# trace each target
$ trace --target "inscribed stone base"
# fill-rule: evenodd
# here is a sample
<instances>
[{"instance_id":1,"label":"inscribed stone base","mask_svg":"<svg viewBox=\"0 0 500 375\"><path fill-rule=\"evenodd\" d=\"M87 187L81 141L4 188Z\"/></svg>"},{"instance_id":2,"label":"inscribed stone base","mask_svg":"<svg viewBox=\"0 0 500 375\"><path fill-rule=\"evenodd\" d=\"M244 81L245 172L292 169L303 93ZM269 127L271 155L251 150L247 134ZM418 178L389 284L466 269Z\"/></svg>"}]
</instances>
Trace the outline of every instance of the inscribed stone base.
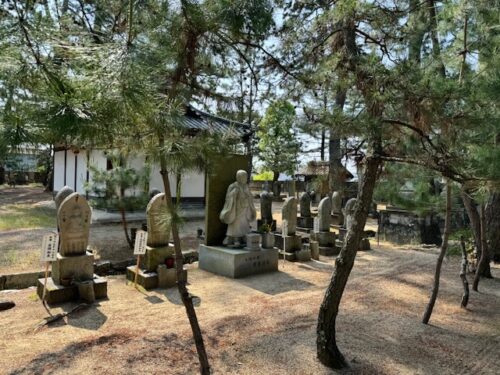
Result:
<instances>
[{"instance_id":1,"label":"inscribed stone base","mask_svg":"<svg viewBox=\"0 0 500 375\"><path fill-rule=\"evenodd\" d=\"M158 288L169 288L175 286L177 281L176 270L175 268L168 268L167 269L165 265L159 265L157 269L158 279ZM185 278L187 282L187 270L183 270Z\"/></svg>"},{"instance_id":2,"label":"inscribed stone base","mask_svg":"<svg viewBox=\"0 0 500 375\"><path fill-rule=\"evenodd\" d=\"M312 229L314 226L314 218L312 217L298 217L297 220L297 227L305 228L308 229Z\"/></svg>"},{"instance_id":3,"label":"inscribed stone base","mask_svg":"<svg viewBox=\"0 0 500 375\"><path fill-rule=\"evenodd\" d=\"M288 252L294 252L302 249L302 239L300 236L296 235L290 235L292 236L288 236L285 238L285 251ZM279 233L275 233L275 247L279 248L280 250L284 250L283 240L283 236Z\"/></svg>"},{"instance_id":4,"label":"inscribed stone base","mask_svg":"<svg viewBox=\"0 0 500 375\"><path fill-rule=\"evenodd\" d=\"M146 252L143 256L143 260L141 260L142 265L141 267L150 272L156 272L158 266L165 263L165 259L170 257L174 257L174 246L170 244L165 246L159 247L154 247L146 246Z\"/></svg>"},{"instance_id":5,"label":"inscribed stone base","mask_svg":"<svg viewBox=\"0 0 500 375\"><path fill-rule=\"evenodd\" d=\"M48 278L45 299L50 304L60 303L77 300L80 298L77 285L73 284L68 286L63 286L55 283L52 278ZM94 295L96 299L107 298L107 280L94 274L93 276L93 281ZM44 283L45 278L39 278L37 284L37 293L41 300L43 295Z\"/></svg>"},{"instance_id":6,"label":"inscribed stone base","mask_svg":"<svg viewBox=\"0 0 500 375\"><path fill-rule=\"evenodd\" d=\"M79 281L92 280L94 271L94 256L88 252L84 255L70 256L62 256L61 254L57 254L57 260L52 263L52 278L56 284L62 284L60 279L68 279L68 281Z\"/></svg>"},{"instance_id":7,"label":"inscribed stone base","mask_svg":"<svg viewBox=\"0 0 500 375\"><path fill-rule=\"evenodd\" d=\"M338 255L340 252L341 248L335 246L329 247L325 247L319 246L319 254L325 256L331 256Z\"/></svg>"},{"instance_id":8,"label":"inscribed stone base","mask_svg":"<svg viewBox=\"0 0 500 375\"><path fill-rule=\"evenodd\" d=\"M324 231L326 232L311 232L310 239L319 242L319 246L322 247L331 247L335 245L335 241L336 235L332 232L328 232Z\"/></svg>"},{"instance_id":9,"label":"inscribed stone base","mask_svg":"<svg viewBox=\"0 0 500 375\"><path fill-rule=\"evenodd\" d=\"M145 289L148 290L158 288L158 273L144 270L139 268L139 273L137 276L137 283ZM127 266L127 280L134 284L135 278L135 266Z\"/></svg>"},{"instance_id":10,"label":"inscribed stone base","mask_svg":"<svg viewBox=\"0 0 500 375\"><path fill-rule=\"evenodd\" d=\"M273 272L278 270L278 251L275 249L264 249L260 251L248 251L240 249L231 249L220 246L213 246L199 245L199 268L213 273L232 278L238 278L266 272Z\"/></svg>"},{"instance_id":11,"label":"inscribed stone base","mask_svg":"<svg viewBox=\"0 0 500 375\"><path fill-rule=\"evenodd\" d=\"M257 230L260 230L261 226L266 223L263 220L259 219L257 221ZM271 227L271 231L276 231L276 220L272 220Z\"/></svg>"}]
</instances>

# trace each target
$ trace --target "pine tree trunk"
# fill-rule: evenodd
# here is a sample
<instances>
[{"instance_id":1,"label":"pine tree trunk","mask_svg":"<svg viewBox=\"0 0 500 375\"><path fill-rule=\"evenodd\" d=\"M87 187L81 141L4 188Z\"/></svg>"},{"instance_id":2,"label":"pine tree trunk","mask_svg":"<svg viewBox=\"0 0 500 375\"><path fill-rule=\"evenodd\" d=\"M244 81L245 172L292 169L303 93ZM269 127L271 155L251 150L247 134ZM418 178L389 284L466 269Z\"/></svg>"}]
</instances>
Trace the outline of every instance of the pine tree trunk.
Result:
<instances>
[{"instance_id":1,"label":"pine tree trunk","mask_svg":"<svg viewBox=\"0 0 500 375\"><path fill-rule=\"evenodd\" d=\"M490 262L487 244L486 239L486 232L485 213L485 209L483 205L481 205L480 210L481 246L481 256L478 264L473 282L472 290L478 291L478 287L480 279L480 277L484 275L486 269Z\"/></svg>"},{"instance_id":2,"label":"pine tree trunk","mask_svg":"<svg viewBox=\"0 0 500 375\"><path fill-rule=\"evenodd\" d=\"M488 201L488 205L485 213L486 225L486 234L489 254L492 259L497 262L500 262L500 213L500 193L496 192L491 193Z\"/></svg>"},{"instance_id":3,"label":"pine tree trunk","mask_svg":"<svg viewBox=\"0 0 500 375\"><path fill-rule=\"evenodd\" d=\"M205 348L202 333L199 325L191 296L188 291L186 285L187 281L183 271L183 259L179 233L177 225L177 214L172 199L172 195L170 187L169 175L167 167L167 160L165 155L161 155L160 160L160 169L166 197L167 207L172 219L171 228L174 245L177 282L178 289L190 323L200 363L200 374L210 374L210 368L207 354ZM160 149L163 149L164 141L160 136Z\"/></svg>"},{"instance_id":4,"label":"pine tree trunk","mask_svg":"<svg viewBox=\"0 0 500 375\"><path fill-rule=\"evenodd\" d=\"M469 297L469 284L467 278L467 273L468 261L466 248L465 241L463 236L461 236L460 239L461 249L462 253L462 257L460 277L463 285L464 291L461 302L461 307L466 308L468 303Z\"/></svg>"},{"instance_id":5,"label":"pine tree trunk","mask_svg":"<svg viewBox=\"0 0 500 375\"><path fill-rule=\"evenodd\" d=\"M423 324L428 324L433 311L434 306L436 301L439 289L441 268L444 257L446 254L450 232L451 224L451 184L449 179L446 184L446 204L445 225L443 239L435 270L434 281L432 290L431 295L422 320Z\"/></svg>"},{"instance_id":6,"label":"pine tree trunk","mask_svg":"<svg viewBox=\"0 0 500 375\"><path fill-rule=\"evenodd\" d=\"M125 236L130 249L132 249L134 248L134 244L131 237L130 236L128 231L128 227L127 223L125 210L124 207L120 207L120 211L122 220L122 226L125 233Z\"/></svg>"},{"instance_id":7,"label":"pine tree trunk","mask_svg":"<svg viewBox=\"0 0 500 375\"><path fill-rule=\"evenodd\" d=\"M317 329L317 355L319 360L325 365L329 367L338 369L348 367L348 363L338 348L336 340L336 320L339 310L339 306L346 284L354 263L355 258L363 232L371 202L379 168L381 161L375 157L368 157L366 161L366 169L359 194L355 209L352 225L349 229L342 249L335 262L335 267L332 278L328 286L322 303L320 307Z\"/></svg>"}]
</instances>

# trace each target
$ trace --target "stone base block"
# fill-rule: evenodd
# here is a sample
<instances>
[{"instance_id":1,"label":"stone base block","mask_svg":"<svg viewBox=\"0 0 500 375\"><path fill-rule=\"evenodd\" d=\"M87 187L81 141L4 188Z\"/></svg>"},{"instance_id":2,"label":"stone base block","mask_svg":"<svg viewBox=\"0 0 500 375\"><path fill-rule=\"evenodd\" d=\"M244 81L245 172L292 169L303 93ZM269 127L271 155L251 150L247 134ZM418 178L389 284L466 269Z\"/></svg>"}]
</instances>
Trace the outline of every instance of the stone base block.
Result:
<instances>
[{"instance_id":1,"label":"stone base block","mask_svg":"<svg viewBox=\"0 0 500 375\"><path fill-rule=\"evenodd\" d=\"M344 240L347 234L347 229L346 229L342 227L340 228L339 229L339 238L341 241L345 241Z\"/></svg>"},{"instance_id":2,"label":"stone base block","mask_svg":"<svg viewBox=\"0 0 500 375\"><path fill-rule=\"evenodd\" d=\"M152 272L144 270L139 268L139 272L137 278L137 284L141 286L147 290L153 289L158 287L158 276L157 272ZM135 279L136 269L136 265L127 267L126 277L128 281L134 283Z\"/></svg>"},{"instance_id":3,"label":"stone base block","mask_svg":"<svg viewBox=\"0 0 500 375\"><path fill-rule=\"evenodd\" d=\"M320 247L333 247L335 244L336 235L332 232L311 232L310 236L310 240L311 239L318 242Z\"/></svg>"},{"instance_id":4,"label":"stone base block","mask_svg":"<svg viewBox=\"0 0 500 375\"><path fill-rule=\"evenodd\" d=\"M60 285L66 283L61 279L65 279L69 282L78 280L79 281L92 280L94 272L94 256L88 252L84 255L68 256L62 256L61 254L57 254L57 260L52 263L52 277L55 283Z\"/></svg>"},{"instance_id":5,"label":"stone base block","mask_svg":"<svg viewBox=\"0 0 500 375\"><path fill-rule=\"evenodd\" d=\"M319 254L325 256L331 256L338 255L340 252L341 248L335 246L329 247L325 247L319 246Z\"/></svg>"},{"instance_id":6,"label":"stone base block","mask_svg":"<svg viewBox=\"0 0 500 375\"><path fill-rule=\"evenodd\" d=\"M52 278L48 278L45 299L50 304L60 303L77 300L80 298L77 285L75 283L68 286L63 286L55 283ZM93 279L93 286L95 299L107 298L107 280L94 274ZM40 278L37 283L37 293L41 300L43 295L44 283L45 278Z\"/></svg>"},{"instance_id":7,"label":"stone base block","mask_svg":"<svg viewBox=\"0 0 500 375\"><path fill-rule=\"evenodd\" d=\"M284 250L283 249L287 252L293 252L301 250L302 246L302 238L299 236L295 235L287 236L283 242L284 239L282 235L278 233L275 233L275 247L279 248L280 250ZM283 243L284 241L285 243L284 245ZM284 247L285 244L285 248Z\"/></svg>"},{"instance_id":8,"label":"stone base block","mask_svg":"<svg viewBox=\"0 0 500 375\"><path fill-rule=\"evenodd\" d=\"M143 255L142 267L147 271L152 272L156 272L158 266L165 263L165 259L170 257L174 257L174 248L171 244L161 247L153 247L147 246L145 255Z\"/></svg>"},{"instance_id":9,"label":"stone base block","mask_svg":"<svg viewBox=\"0 0 500 375\"><path fill-rule=\"evenodd\" d=\"M320 256L319 249L319 243L316 241L310 241L310 243L306 244L304 244L303 248L309 250L312 259L319 260L319 254Z\"/></svg>"},{"instance_id":10,"label":"stone base block","mask_svg":"<svg viewBox=\"0 0 500 375\"><path fill-rule=\"evenodd\" d=\"M306 262L311 260L311 252L309 248L305 248L301 250L296 252L295 251L296 260L300 262Z\"/></svg>"},{"instance_id":11,"label":"stone base block","mask_svg":"<svg viewBox=\"0 0 500 375\"><path fill-rule=\"evenodd\" d=\"M296 260L296 252L283 252L283 250L280 250L279 253L279 260L283 260L283 258L287 261L295 262Z\"/></svg>"},{"instance_id":12,"label":"stone base block","mask_svg":"<svg viewBox=\"0 0 500 375\"><path fill-rule=\"evenodd\" d=\"M258 220L257 221L257 230L260 230L261 226L266 223L262 220L260 219ZM276 231L276 220L272 220L271 227L271 231Z\"/></svg>"},{"instance_id":13,"label":"stone base block","mask_svg":"<svg viewBox=\"0 0 500 375\"><path fill-rule=\"evenodd\" d=\"M220 246L213 246L199 245L199 268L216 274L233 278L238 278L266 272L273 272L278 270L278 250L274 249L264 249L260 251L249 251L238 249L231 249Z\"/></svg>"},{"instance_id":14,"label":"stone base block","mask_svg":"<svg viewBox=\"0 0 500 375\"><path fill-rule=\"evenodd\" d=\"M362 251L366 251L371 250L370 242L368 238L363 238L360 242L359 250Z\"/></svg>"},{"instance_id":15,"label":"stone base block","mask_svg":"<svg viewBox=\"0 0 500 375\"><path fill-rule=\"evenodd\" d=\"M311 229L314 227L314 218L312 217L298 217L297 220L297 226L302 228Z\"/></svg>"},{"instance_id":16,"label":"stone base block","mask_svg":"<svg viewBox=\"0 0 500 375\"><path fill-rule=\"evenodd\" d=\"M167 269L165 265L160 265L157 270L158 278L158 288L167 288L174 287L176 284L177 280L176 273L176 269L174 268L168 268ZM185 278L187 282L187 270L183 270L184 274L184 278Z\"/></svg>"},{"instance_id":17,"label":"stone base block","mask_svg":"<svg viewBox=\"0 0 500 375\"><path fill-rule=\"evenodd\" d=\"M331 224L336 225L343 225L344 219L344 217L342 213L333 213L335 214L331 214Z\"/></svg>"}]
</instances>

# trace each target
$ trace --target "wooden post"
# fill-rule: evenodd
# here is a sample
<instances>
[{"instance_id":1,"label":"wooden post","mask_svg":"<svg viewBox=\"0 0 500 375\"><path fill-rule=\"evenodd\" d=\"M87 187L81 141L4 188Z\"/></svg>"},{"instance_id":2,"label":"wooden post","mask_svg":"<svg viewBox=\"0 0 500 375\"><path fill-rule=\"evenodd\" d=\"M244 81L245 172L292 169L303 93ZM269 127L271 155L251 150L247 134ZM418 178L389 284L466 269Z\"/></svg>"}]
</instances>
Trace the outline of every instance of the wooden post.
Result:
<instances>
[{"instance_id":1,"label":"wooden post","mask_svg":"<svg viewBox=\"0 0 500 375\"><path fill-rule=\"evenodd\" d=\"M139 270L140 263L140 259L141 255L137 255L137 260L135 272L134 282L134 286L137 290L137 282Z\"/></svg>"},{"instance_id":2,"label":"wooden post","mask_svg":"<svg viewBox=\"0 0 500 375\"><path fill-rule=\"evenodd\" d=\"M46 261L45 276L44 283L44 287L42 297L42 302L45 301L46 291L47 282L48 276L48 271L50 262Z\"/></svg>"}]
</instances>

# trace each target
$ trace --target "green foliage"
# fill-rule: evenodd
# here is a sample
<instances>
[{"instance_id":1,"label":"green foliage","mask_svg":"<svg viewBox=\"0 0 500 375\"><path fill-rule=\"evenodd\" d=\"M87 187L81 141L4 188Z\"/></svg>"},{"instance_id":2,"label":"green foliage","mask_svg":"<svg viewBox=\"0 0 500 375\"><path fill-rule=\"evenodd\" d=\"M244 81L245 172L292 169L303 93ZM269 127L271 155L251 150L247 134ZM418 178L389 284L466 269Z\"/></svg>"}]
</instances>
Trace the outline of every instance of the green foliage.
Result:
<instances>
[{"instance_id":1,"label":"green foliage","mask_svg":"<svg viewBox=\"0 0 500 375\"><path fill-rule=\"evenodd\" d=\"M265 168L274 172L274 180L277 180L280 172L284 172L292 176L298 163L298 154L300 150L300 143L297 138L294 128L296 122L295 109L289 102L283 101L276 101L270 105L259 125L259 129L257 135L259 138L259 157L263 162Z\"/></svg>"},{"instance_id":2,"label":"green foliage","mask_svg":"<svg viewBox=\"0 0 500 375\"><path fill-rule=\"evenodd\" d=\"M271 171L262 171L262 172L258 174L253 177L253 181L272 181L273 179L273 172Z\"/></svg>"}]
</instances>

